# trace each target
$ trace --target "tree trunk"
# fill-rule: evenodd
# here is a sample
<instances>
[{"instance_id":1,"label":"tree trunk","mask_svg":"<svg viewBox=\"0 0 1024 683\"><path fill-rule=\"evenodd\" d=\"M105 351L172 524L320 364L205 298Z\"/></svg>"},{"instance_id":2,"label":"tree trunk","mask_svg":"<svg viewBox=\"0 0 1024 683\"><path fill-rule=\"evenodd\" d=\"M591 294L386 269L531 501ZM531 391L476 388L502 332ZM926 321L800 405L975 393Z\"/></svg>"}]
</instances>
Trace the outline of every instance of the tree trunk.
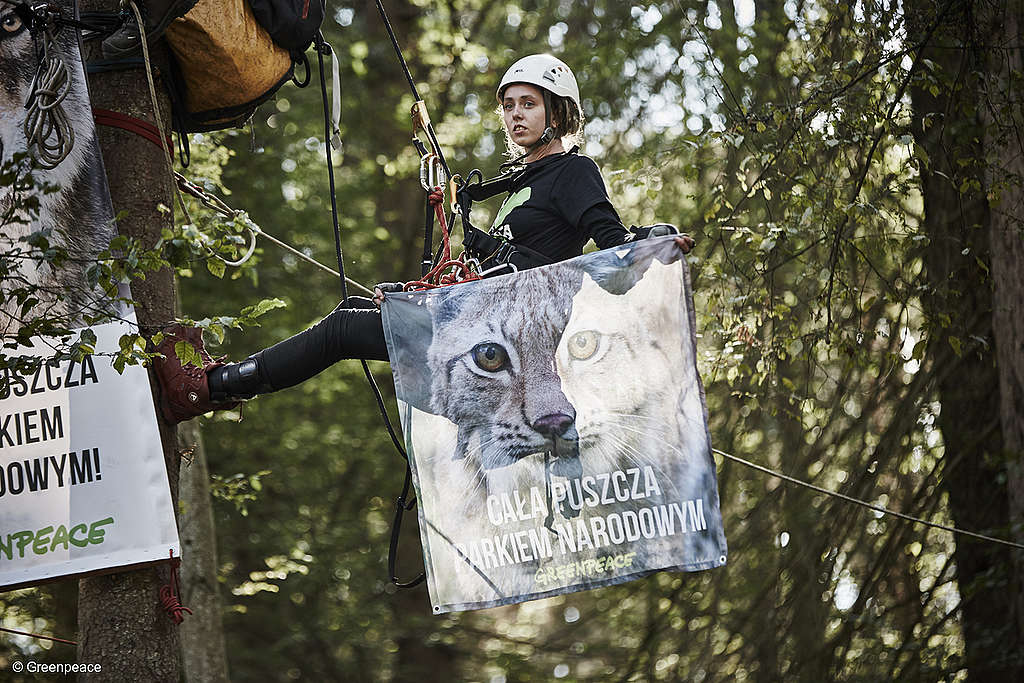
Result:
<instances>
[{"instance_id":1,"label":"tree trunk","mask_svg":"<svg viewBox=\"0 0 1024 683\"><path fill-rule=\"evenodd\" d=\"M1020 44L1024 1L985 6L979 24L990 29L981 33L996 47L1006 44L1014 46L1009 49L991 49L986 53L989 103L981 112L984 128L983 141L990 165L987 185L992 197L990 236L992 247L993 325L1001 407L1000 420L1008 478L1010 530L1017 543L1024 543L1024 143L1020 136L1024 126L1020 81L1024 71L1024 49ZM1014 555L1012 596L1017 618L1016 648L1009 641L1006 646L1024 653L1024 552L1016 551Z\"/></svg>"},{"instance_id":2,"label":"tree trunk","mask_svg":"<svg viewBox=\"0 0 1024 683\"><path fill-rule=\"evenodd\" d=\"M180 472L179 530L183 557L181 576L182 604L189 606L194 613L184 621L181 627L183 666L186 681L200 683L215 683L229 680L221 615L221 604L217 580L217 548L205 452L198 423L194 420L181 424L180 431L183 447L191 452Z\"/></svg>"},{"instance_id":3,"label":"tree trunk","mask_svg":"<svg viewBox=\"0 0 1024 683\"><path fill-rule=\"evenodd\" d=\"M102 674L89 674L89 681L155 680L174 681L180 678L177 628L160 605L159 588L169 580L169 568L164 566L82 579L79 592L79 662L102 664ZM171 181L161 149L136 134L105 127L98 129L115 214L122 216L118 223L119 233L133 236L150 248L158 239L162 229L171 227L171 215L158 211L158 204L172 206ZM89 77L92 104L152 122L155 117L144 70L99 73ZM164 270L132 283L138 321L146 333L158 330L173 318L175 297L173 272ZM174 428L160 420L160 431L173 502L177 506L178 457ZM118 3L113 0L82 0L81 10L118 11ZM166 128L170 104L157 87ZM86 57L98 58L98 44L87 46ZM166 53L161 44L152 51L158 64Z\"/></svg>"},{"instance_id":4,"label":"tree trunk","mask_svg":"<svg viewBox=\"0 0 1024 683\"><path fill-rule=\"evenodd\" d=\"M936 360L951 347L961 356L958 371L937 382L941 411L938 421L946 450L942 484L949 497L950 512L957 527L1005 536L1009 521L1004 432L999 417L1006 406L999 390L999 372L994 355L993 283L987 272L999 248L989 243L994 218L983 189L984 171L981 163L988 153L978 135L987 94L979 51L969 48L961 50L925 48L923 56L933 63L938 93L932 95L930 82L917 82L911 90L914 138L929 157L920 168L924 208L923 230L929 240L923 256L930 290L921 298L930 329L929 355ZM1011 553L1005 547L958 536L955 553L968 674L972 681L1024 680L1024 667L1019 659L1020 635L1014 610L1007 608L1007 596L1012 594ZM975 35L987 41L992 37L982 32L966 7L948 13L932 42L972 46ZM932 3L914 3L909 13L911 43L919 40L934 17Z\"/></svg>"}]
</instances>

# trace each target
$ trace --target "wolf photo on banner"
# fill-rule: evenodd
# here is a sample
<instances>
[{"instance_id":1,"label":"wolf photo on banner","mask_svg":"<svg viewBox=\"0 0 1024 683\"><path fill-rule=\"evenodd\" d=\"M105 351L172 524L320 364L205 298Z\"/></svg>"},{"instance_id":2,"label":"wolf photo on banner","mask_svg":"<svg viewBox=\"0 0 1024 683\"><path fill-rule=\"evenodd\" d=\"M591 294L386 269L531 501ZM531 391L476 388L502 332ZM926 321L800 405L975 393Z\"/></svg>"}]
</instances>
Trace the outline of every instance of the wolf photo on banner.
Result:
<instances>
[{"instance_id":1,"label":"wolf photo on banner","mask_svg":"<svg viewBox=\"0 0 1024 683\"><path fill-rule=\"evenodd\" d=\"M13 4L0 3L0 171L6 179L0 188L0 335L14 335L32 316L45 315L75 325L85 315L107 310L109 305L87 281L87 269L116 234L76 30L61 24L31 28L24 14ZM24 240L33 235L44 237L47 248L64 250L68 256L58 265L40 257L40 251ZM55 5L63 15L73 16L75 5L71 0L63 0ZM20 302L30 298L39 302L27 312Z\"/></svg>"},{"instance_id":2,"label":"wolf photo on banner","mask_svg":"<svg viewBox=\"0 0 1024 683\"><path fill-rule=\"evenodd\" d=\"M71 0L53 3L0 3L0 240L0 581L0 591L117 568L162 562L181 553L148 372L139 364L116 370L110 359L123 349L122 335L138 332L133 311L124 302L131 296L125 283L113 298L89 274L117 232L92 112ZM88 323L93 355L69 357L67 341L84 332Z\"/></svg>"},{"instance_id":3,"label":"wolf photo on banner","mask_svg":"<svg viewBox=\"0 0 1024 683\"><path fill-rule=\"evenodd\" d=\"M436 290L387 296L382 310L407 446L411 456L428 584L435 612L488 607L632 580L660 570L699 570L724 565L726 553L702 387L696 369L694 318L688 271L671 237L641 241L537 269Z\"/></svg>"}]
</instances>

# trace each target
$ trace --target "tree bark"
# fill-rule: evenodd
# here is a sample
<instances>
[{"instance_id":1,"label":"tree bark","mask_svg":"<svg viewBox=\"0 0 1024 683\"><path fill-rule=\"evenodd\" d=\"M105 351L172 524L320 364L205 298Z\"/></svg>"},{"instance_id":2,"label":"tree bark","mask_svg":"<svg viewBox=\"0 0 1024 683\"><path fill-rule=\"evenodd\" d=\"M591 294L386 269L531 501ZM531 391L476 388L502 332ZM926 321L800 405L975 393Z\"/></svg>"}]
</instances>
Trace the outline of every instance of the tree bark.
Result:
<instances>
[{"instance_id":1,"label":"tree bark","mask_svg":"<svg viewBox=\"0 0 1024 683\"><path fill-rule=\"evenodd\" d=\"M995 329L993 278L988 275L1002 248L990 242L995 222L985 193L983 160L990 154L978 132L985 122L980 112L986 105L988 75L984 73L984 61L975 39L988 41L993 37L982 31L969 5L948 12L932 43L961 45L961 50L925 48L921 57L932 61L936 83L918 81L911 89L914 138L927 155L920 170L924 209L923 231L929 240L923 254L929 289L921 298L930 329L929 355L935 362L952 347L960 357L958 373L949 373L937 385L941 411L938 421L946 450L942 484L948 495L951 515L957 527L1005 536L1010 518L1005 452L1006 438L999 416L1006 410L1006 397L998 390L1002 369L992 347L999 345ZM959 536L955 552L967 667L971 681L1024 680L1020 629L1013 609L1007 609L1007 597L1013 594L1012 554L1007 548ZM931 3L918 2L909 8L910 42L918 41L933 18Z\"/></svg>"},{"instance_id":2,"label":"tree bark","mask_svg":"<svg viewBox=\"0 0 1024 683\"><path fill-rule=\"evenodd\" d=\"M1008 479L1010 529L1015 541L1024 544L1024 141L1021 136L1024 129L1024 111L1021 106L1021 79L1024 75L1024 49L1020 45L1024 2L1017 0L1007 3L994 3L982 6L981 25L989 28L982 33L996 48L1009 44L1009 49L987 50L988 104L981 112L984 134L983 142L990 162L987 186L992 198L990 236L992 247L993 323L1000 404L1000 420ZM1024 552L1013 552L1013 594L1018 627L1017 652L1024 650Z\"/></svg>"},{"instance_id":3,"label":"tree bark","mask_svg":"<svg viewBox=\"0 0 1024 683\"><path fill-rule=\"evenodd\" d=\"M198 423L194 420L182 424L179 429L184 447L191 450L191 456L185 459L186 465L181 468L179 482L179 529L183 559L181 575L182 603L190 607L194 613L181 624L182 664L186 681L201 683L225 682L229 680L217 577L217 549L205 451Z\"/></svg>"},{"instance_id":4,"label":"tree bark","mask_svg":"<svg viewBox=\"0 0 1024 683\"><path fill-rule=\"evenodd\" d=\"M101 664L103 673L88 675L90 681L154 680L173 681L180 679L178 629L160 605L159 588L169 580L169 566L164 566L82 579L79 588L79 662ZM102 127L98 131L115 214L121 216L117 229L151 247L173 220L169 212L160 213L158 205L172 206L171 179L161 149L139 136L119 129ZM141 68L127 71L98 73L89 77L92 104L151 122L155 119L145 73ZM164 326L174 315L175 290L172 271L166 269L131 284L138 320L144 331L150 333ZM160 432L173 502L177 506L178 458L174 428L160 419ZM81 10L118 11L118 3L113 0L82 0ZM166 129L170 105L157 86ZM162 45L154 45L153 55L158 64L166 53ZM86 57L98 58L98 44L87 46Z\"/></svg>"}]
</instances>

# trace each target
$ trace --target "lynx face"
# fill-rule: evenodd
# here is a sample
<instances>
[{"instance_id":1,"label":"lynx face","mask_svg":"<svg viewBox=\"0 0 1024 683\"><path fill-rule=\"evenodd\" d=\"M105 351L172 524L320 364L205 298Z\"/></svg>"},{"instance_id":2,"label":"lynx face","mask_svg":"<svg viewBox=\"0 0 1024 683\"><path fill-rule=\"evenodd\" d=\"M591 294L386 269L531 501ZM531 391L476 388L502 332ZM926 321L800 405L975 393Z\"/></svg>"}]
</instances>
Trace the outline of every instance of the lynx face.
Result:
<instances>
[{"instance_id":1,"label":"lynx face","mask_svg":"<svg viewBox=\"0 0 1024 683\"><path fill-rule=\"evenodd\" d=\"M621 294L608 294L589 275L585 275L557 351L557 367L567 399L576 407L582 460L587 471L603 471L664 461L667 450L676 450L683 445L680 455L690 452L685 446L693 439L704 439L702 408L698 393L689 389L697 384L692 360L680 352L689 336L689 319L679 304L682 286L677 265L655 262L632 288ZM621 372L627 366L631 373Z\"/></svg>"},{"instance_id":2,"label":"lynx face","mask_svg":"<svg viewBox=\"0 0 1024 683\"><path fill-rule=\"evenodd\" d=\"M563 391L555 363L555 353L579 279L571 283L555 274L528 270L512 280L499 296L487 289L470 287L463 293L450 297L434 315L434 337L428 354L432 375L432 409L459 426L455 459L470 458L485 471L508 466L531 454L553 451L561 460L569 461L577 456L576 412Z\"/></svg>"}]
</instances>

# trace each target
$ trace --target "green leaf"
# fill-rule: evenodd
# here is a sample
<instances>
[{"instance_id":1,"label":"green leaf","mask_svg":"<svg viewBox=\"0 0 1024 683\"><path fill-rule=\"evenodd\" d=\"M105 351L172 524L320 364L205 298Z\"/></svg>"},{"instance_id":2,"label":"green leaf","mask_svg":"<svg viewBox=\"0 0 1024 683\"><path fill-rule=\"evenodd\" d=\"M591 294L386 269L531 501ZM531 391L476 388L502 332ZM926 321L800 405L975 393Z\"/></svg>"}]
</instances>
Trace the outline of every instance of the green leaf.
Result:
<instances>
[{"instance_id":1,"label":"green leaf","mask_svg":"<svg viewBox=\"0 0 1024 683\"><path fill-rule=\"evenodd\" d=\"M197 350L187 341L182 340L175 343L174 348L174 352L182 363L198 367L202 367L202 360Z\"/></svg>"},{"instance_id":2,"label":"green leaf","mask_svg":"<svg viewBox=\"0 0 1024 683\"><path fill-rule=\"evenodd\" d=\"M226 271L226 266L224 262L216 258L210 258L206 260L207 270L217 278L222 278Z\"/></svg>"},{"instance_id":3,"label":"green leaf","mask_svg":"<svg viewBox=\"0 0 1024 683\"><path fill-rule=\"evenodd\" d=\"M241 312L242 316L253 319L257 318L274 309L286 307L285 301L276 298L262 300L255 305L243 308Z\"/></svg>"},{"instance_id":4,"label":"green leaf","mask_svg":"<svg viewBox=\"0 0 1024 683\"><path fill-rule=\"evenodd\" d=\"M958 357L962 357L962 343L960 339L954 336L949 336L948 341L954 352Z\"/></svg>"}]
</instances>

